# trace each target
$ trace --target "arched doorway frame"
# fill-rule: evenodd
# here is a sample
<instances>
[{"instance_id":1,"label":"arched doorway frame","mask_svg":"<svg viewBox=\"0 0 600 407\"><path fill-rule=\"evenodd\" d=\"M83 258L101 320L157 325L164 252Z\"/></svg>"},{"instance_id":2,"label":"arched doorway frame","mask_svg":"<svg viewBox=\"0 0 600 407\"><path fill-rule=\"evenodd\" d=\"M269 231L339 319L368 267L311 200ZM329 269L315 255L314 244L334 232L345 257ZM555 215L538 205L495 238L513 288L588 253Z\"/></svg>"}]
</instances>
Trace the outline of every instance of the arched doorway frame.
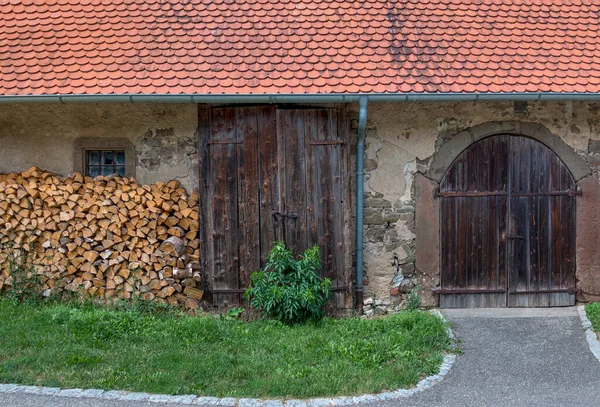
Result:
<instances>
[{"instance_id":1,"label":"arched doorway frame","mask_svg":"<svg viewBox=\"0 0 600 407\"><path fill-rule=\"evenodd\" d=\"M581 214L590 212L600 199L600 187L597 180L590 176L591 170L586 160L572 149L558 136L551 132L543 125L539 123L511 121L481 123L458 133L448 139L436 152L427 171L419 174L415 177L416 198L415 227L416 242L415 263L416 272L423 287L433 287L423 291L424 303L431 305L438 305L438 296L435 292L439 289L441 248L440 241L440 209L438 193L441 180L446 171L459 155L477 141L498 134L504 134L527 137L539 141L553 151L562 161L572 174L578 188L584 195L577 200L577 235L595 232L589 229L596 226L585 222ZM600 238L596 240L590 239L577 239L577 267L576 272L577 286L585 292L587 281L591 284L596 271L593 245L600 245ZM598 293L587 297L578 295L578 301L582 298L600 298L600 283L597 289ZM586 198L586 191L590 194Z\"/></svg>"}]
</instances>

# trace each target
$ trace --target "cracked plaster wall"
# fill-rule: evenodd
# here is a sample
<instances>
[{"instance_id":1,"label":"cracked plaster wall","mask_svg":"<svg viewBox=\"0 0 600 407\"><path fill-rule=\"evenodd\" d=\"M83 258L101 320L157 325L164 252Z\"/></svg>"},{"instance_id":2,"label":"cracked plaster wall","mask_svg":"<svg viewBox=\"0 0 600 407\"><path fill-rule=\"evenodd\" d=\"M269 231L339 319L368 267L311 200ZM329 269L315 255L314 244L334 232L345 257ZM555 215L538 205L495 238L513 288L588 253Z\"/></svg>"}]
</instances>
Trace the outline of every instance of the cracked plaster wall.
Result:
<instances>
[{"instance_id":1,"label":"cracked plaster wall","mask_svg":"<svg viewBox=\"0 0 600 407\"><path fill-rule=\"evenodd\" d=\"M174 179L179 180L186 189L191 190L198 187L197 120L197 106L193 104L34 104L26 105L0 105L0 172L23 171L34 165L46 170L65 176L73 172L73 142L80 137L97 137L124 138L134 143L136 152L136 178L139 183L146 184Z\"/></svg>"},{"instance_id":2,"label":"cracked plaster wall","mask_svg":"<svg viewBox=\"0 0 600 407\"><path fill-rule=\"evenodd\" d=\"M435 305L435 298L430 290L440 282L437 276L427 276L415 270L415 177L417 173L426 174L437 150L459 132L483 123L501 121L516 121L540 123L562 139L570 148L589 162L597 179L600 163L600 103L572 102L559 103L541 102L524 104L502 103L481 103L402 103L370 104L369 109L365 151L365 241L364 254L366 282L365 290L367 294L380 298L388 297L395 269L392 265L394 255L398 258L405 274L415 273L416 280L422 288L422 295L426 305Z\"/></svg>"}]
</instances>

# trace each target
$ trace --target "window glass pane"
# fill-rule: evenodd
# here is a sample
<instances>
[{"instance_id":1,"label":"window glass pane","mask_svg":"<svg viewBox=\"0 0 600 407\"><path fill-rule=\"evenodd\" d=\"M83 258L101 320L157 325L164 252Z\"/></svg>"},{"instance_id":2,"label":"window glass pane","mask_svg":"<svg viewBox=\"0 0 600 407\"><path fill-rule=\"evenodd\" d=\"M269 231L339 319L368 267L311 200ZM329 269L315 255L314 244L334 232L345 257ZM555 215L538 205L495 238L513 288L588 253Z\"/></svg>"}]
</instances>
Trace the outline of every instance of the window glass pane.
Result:
<instances>
[{"instance_id":1,"label":"window glass pane","mask_svg":"<svg viewBox=\"0 0 600 407\"><path fill-rule=\"evenodd\" d=\"M113 174L115 172L113 167L111 166L103 166L102 169L102 175L106 176L109 175Z\"/></svg>"},{"instance_id":2,"label":"window glass pane","mask_svg":"<svg viewBox=\"0 0 600 407\"><path fill-rule=\"evenodd\" d=\"M107 164L110 165L114 164L113 152L111 151L103 151L102 156L103 156L102 163L102 164L107 165Z\"/></svg>"},{"instance_id":3,"label":"window glass pane","mask_svg":"<svg viewBox=\"0 0 600 407\"><path fill-rule=\"evenodd\" d=\"M116 153L115 151L116 159L116 164L120 165L124 165L125 163L125 152L123 151L117 151Z\"/></svg>"},{"instance_id":4,"label":"window glass pane","mask_svg":"<svg viewBox=\"0 0 600 407\"><path fill-rule=\"evenodd\" d=\"M125 167L123 166L117 166L116 171L117 169L117 174L122 177L126 176L125 175Z\"/></svg>"},{"instance_id":5,"label":"window glass pane","mask_svg":"<svg viewBox=\"0 0 600 407\"><path fill-rule=\"evenodd\" d=\"M89 166L88 169L88 175L92 177L94 177L98 176L100 171L99 170L99 166Z\"/></svg>"},{"instance_id":6,"label":"window glass pane","mask_svg":"<svg viewBox=\"0 0 600 407\"><path fill-rule=\"evenodd\" d=\"M88 163L91 164L100 164L100 152L98 151L89 151L88 154Z\"/></svg>"}]
</instances>

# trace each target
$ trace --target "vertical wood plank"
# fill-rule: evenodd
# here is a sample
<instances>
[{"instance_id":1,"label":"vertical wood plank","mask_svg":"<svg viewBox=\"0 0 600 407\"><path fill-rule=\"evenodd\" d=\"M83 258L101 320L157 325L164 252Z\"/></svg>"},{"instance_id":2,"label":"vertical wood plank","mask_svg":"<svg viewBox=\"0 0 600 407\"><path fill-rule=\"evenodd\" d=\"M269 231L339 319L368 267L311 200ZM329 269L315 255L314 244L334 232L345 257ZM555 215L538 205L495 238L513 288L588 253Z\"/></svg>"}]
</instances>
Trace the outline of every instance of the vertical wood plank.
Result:
<instances>
[{"instance_id":1,"label":"vertical wood plank","mask_svg":"<svg viewBox=\"0 0 600 407\"><path fill-rule=\"evenodd\" d=\"M341 171L342 157L341 153L342 145L338 144L315 144L324 141L340 141L337 134L337 115L334 110L326 109L305 110L305 125L307 168L307 221L309 245L317 244L320 248L324 275L332 279L335 288L343 285L338 280L338 276L343 273L343 257L344 253L343 232L342 184Z\"/></svg>"},{"instance_id":2,"label":"vertical wood plank","mask_svg":"<svg viewBox=\"0 0 600 407\"><path fill-rule=\"evenodd\" d=\"M235 120L237 139L244 142L238 146L237 168L238 194L238 236L239 258L239 289L244 289L248 287L251 273L260 269L260 243L259 184L258 129L258 109L255 107L235 108Z\"/></svg>"},{"instance_id":3,"label":"vertical wood plank","mask_svg":"<svg viewBox=\"0 0 600 407\"><path fill-rule=\"evenodd\" d=\"M209 254L211 262L212 289L239 289L239 283L238 211L238 174L237 167L238 161L237 144L228 143L226 144L210 144L210 178L209 183L211 232L212 244ZM218 141L236 141L235 110L232 108L219 108L212 110L211 125L211 140ZM218 298L218 302L222 301L224 305L239 303L239 295L223 295L224 299Z\"/></svg>"},{"instance_id":4,"label":"vertical wood plank","mask_svg":"<svg viewBox=\"0 0 600 407\"><path fill-rule=\"evenodd\" d=\"M200 248L200 266L203 279L203 287L205 292L210 292L210 283L212 280L212 269L207 261L209 258L208 244L209 236L212 237L212 226L209 220L210 196L209 186L210 168L210 161L208 141L210 137L210 109L208 106L198 105L198 141L199 163L199 184L198 188L199 194L199 214Z\"/></svg>"},{"instance_id":5,"label":"vertical wood plank","mask_svg":"<svg viewBox=\"0 0 600 407\"><path fill-rule=\"evenodd\" d=\"M260 106L258 110L258 132L258 153L259 199L260 203L259 207L260 253L261 267L265 263L268 254L274 242L283 239L282 229L279 220L272 215L277 212L282 212L279 173L279 163L276 111L275 106Z\"/></svg>"},{"instance_id":6,"label":"vertical wood plank","mask_svg":"<svg viewBox=\"0 0 600 407\"><path fill-rule=\"evenodd\" d=\"M295 254L301 253L308 248L307 217L306 208L307 204L306 187L304 111L299 109L278 109L277 113L278 141L282 145L279 149L280 155L280 175L283 194L281 198L283 211L279 221L283 226L283 235L285 243L290 247Z\"/></svg>"}]
</instances>

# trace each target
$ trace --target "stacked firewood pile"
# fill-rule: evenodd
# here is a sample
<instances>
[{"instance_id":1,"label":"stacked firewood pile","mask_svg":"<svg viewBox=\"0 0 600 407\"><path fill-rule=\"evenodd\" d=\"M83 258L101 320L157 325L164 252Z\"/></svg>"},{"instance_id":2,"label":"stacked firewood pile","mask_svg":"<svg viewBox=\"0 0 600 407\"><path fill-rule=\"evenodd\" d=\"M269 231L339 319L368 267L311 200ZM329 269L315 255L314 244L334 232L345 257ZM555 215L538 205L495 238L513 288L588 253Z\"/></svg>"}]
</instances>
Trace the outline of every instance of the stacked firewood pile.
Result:
<instances>
[{"instance_id":1,"label":"stacked firewood pile","mask_svg":"<svg viewBox=\"0 0 600 407\"><path fill-rule=\"evenodd\" d=\"M147 185L138 185L134 179L113 176L90 178L77 173L67 178L62 178L33 167L22 173L0 174L0 291L10 289L13 279L10 274L16 264L26 262L31 273L38 275L45 295L67 290L104 298L130 298L135 295L144 300L152 300L193 309L197 308L202 295L200 288L198 223L198 194L192 193L190 197L177 181Z\"/></svg>"}]
</instances>

